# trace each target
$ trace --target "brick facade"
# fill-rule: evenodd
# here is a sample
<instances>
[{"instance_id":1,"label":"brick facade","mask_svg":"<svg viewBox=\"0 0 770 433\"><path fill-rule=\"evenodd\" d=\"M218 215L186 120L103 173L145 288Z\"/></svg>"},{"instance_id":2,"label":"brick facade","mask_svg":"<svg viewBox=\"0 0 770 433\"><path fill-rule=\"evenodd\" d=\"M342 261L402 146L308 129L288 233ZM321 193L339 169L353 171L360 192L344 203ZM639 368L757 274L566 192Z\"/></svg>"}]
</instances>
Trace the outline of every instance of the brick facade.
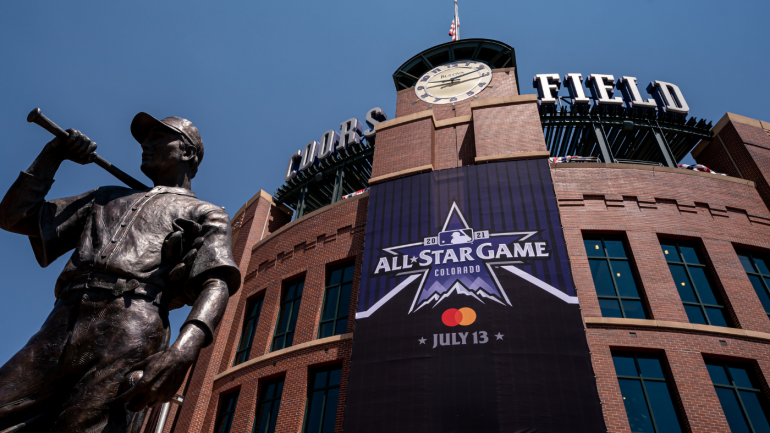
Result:
<instances>
[{"instance_id":1,"label":"brick facade","mask_svg":"<svg viewBox=\"0 0 770 433\"><path fill-rule=\"evenodd\" d=\"M347 338L331 337L318 341L318 328L324 294L327 265L354 261L355 269L349 316L354 317L358 292L368 198L366 194L339 202L288 224L282 211L268 213L268 209L276 210L266 198L261 197L246 208L242 220L237 214L233 221L242 221L236 232L236 260L243 271L243 286L237 294L231 297L225 317L218 328L214 343L202 353L194 368L192 377L185 393L185 401L179 414L170 413L166 431L183 432L213 432L221 396L239 390L239 398L231 432L250 432L253 426L260 383L266 379L285 376L285 383L278 420L277 432L299 431L302 426L306 402L308 374L313 367L334 364L342 364L343 371L336 431L341 431L347 378L350 362L354 321L349 319ZM271 353L270 349L279 311L282 282L304 276L305 283L292 347ZM233 367L247 300L264 294L264 301L248 361ZM262 234L278 218L283 218L282 227Z\"/></svg>"},{"instance_id":2,"label":"brick facade","mask_svg":"<svg viewBox=\"0 0 770 433\"><path fill-rule=\"evenodd\" d=\"M770 214L753 185L733 179L675 169L654 170L650 167L621 164L552 164L552 172L575 283L582 313L587 323L587 335L608 432L631 432L611 356L611 349L662 352L668 365L690 429L694 432L724 432L729 430L704 362L704 357L718 357L756 362L764 373L770 366L770 346L764 341L711 332L721 328L700 326L698 331L668 328L690 324L660 246L660 237L687 239L701 243L702 249L712 266L718 288L723 291L728 309L738 329L770 334L770 322L735 252L736 245L770 249L770 220L751 220L749 214L766 215ZM627 326L608 326L589 319L602 317L583 241L585 233L606 233L623 235L627 240L651 316L649 321L615 320ZM662 321L666 326L655 329L641 322Z\"/></svg>"},{"instance_id":3,"label":"brick facade","mask_svg":"<svg viewBox=\"0 0 770 433\"><path fill-rule=\"evenodd\" d=\"M652 351L662 355L687 432L724 432L729 430L703 358L743 360L754 366L769 400L766 378L770 372L770 322L735 252L736 246L770 251L770 153L770 128L729 120L718 125L714 141L699 148L695 159L715 170L731 174L732 178L672 168L624 164L550 164L570 261L608 432L631 432L611 356L612 350ZM278 418L278 432L300 432L305 414L309 372L316 366L340 364L343 374L335 431L341 432L362 259L368 198L366 194L332 204L290 223L290 215L272 203L272 197L260 192L233 217L236 260L243 274L243 288L232 297L213 344L202 353L182 391L186 399L180 410L174 405L165 432L212 433L221 396L234 391L240 392L231 432L250 433L254 423L258 395L264 380L284 375L285 387ZM479 163L496 158L542 157L547 153L535 100L518 92L513 68L493 71L493 84L477 97L451 105L431 106L417 98L412 88L397 92L397 117L378 125L372 175L372 183L423 171L438 170ZM625 237L650 319L603 319L582 239L588 233L618 234ZM700 246L735 328L724 328L690 324L660 246L660 238L691 240ZM327 265L354 260L355 268L347 335L317 339ZM271 353L283 281L306 278L293 347ZM264 294L265 298L249 360L233 367L247 300Z\"/></svg>"}]
</instances>

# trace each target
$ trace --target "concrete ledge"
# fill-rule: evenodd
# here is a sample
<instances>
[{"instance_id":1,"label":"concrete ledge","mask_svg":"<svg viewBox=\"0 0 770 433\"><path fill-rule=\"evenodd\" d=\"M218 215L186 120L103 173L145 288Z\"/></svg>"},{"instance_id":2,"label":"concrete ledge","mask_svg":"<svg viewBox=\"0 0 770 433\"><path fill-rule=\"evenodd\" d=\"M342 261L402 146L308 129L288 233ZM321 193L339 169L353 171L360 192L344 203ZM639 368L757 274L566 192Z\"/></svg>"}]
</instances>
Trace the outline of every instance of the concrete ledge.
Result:
<instances>
[{"instance_id":1,"label":"concrete ledge","mask_svg":"<svg viewBox=\"0 0 770 433\"><path fill-rule=\"evenodd\" d=\"M471 102L471 109L491 107L491 106L508 105L523 103L537 102L537 94L526 94L524 95L516 95L494 98L478 99Z\"/></svg>"},{"instance_id":2,"label":"concrete ledge","mask_svg":"<svg viewBox=\"0 0 770 433\"><path fill-rule=\"evenodd\" d=\"M260 198L263 198L271 203L274 203L274 199L270 194L265 191L260 189L257 193L253 196L233 215L232 220L235 221L245 209L249 207L253 203Z\"/></svg>"},{"instance_id":3,"label":"concrete ledge","mask_svg":"<svg viewBox=\"0 0 770 433\"><path fill-rule=\"evenodd\" d=\"M770 122L763 121L750 118L740 115L728 112L711 128L711 136L714 137L730 122L746 124L750 126L770 131ZM706 147L710 145L711 140L703 140L691 151L692 157L697 157Z\"/></svg>"},{"instance_id":4,"label":"concrete ledge","mask_svg":"<svg viewBox=\"0 0 770 433\"><path fill-rule=\"evenodd\" d=\"M747 185L752 187L756 187L754 182L749 180L741 179L729 176L725 176L709 173L677 168L654 166L638 164L616 163L550 163L550 167L556 169L571 168L580 169L596 168L611 169L630 169L648 171L664 172L678 174L703 177L737 183Z\"/></svg>"},{"instance_id":5,"label":"concrete ledge","mask_svg":"<svg viewBox=\"0 0 770 433\"><path fill-rule=\"evenodd\" d=\"M434 124L436 129L444 127L456 125L461 124L468 123L472 121L472 115L465 116L459 116L452 118L441 120L435 120L434 116Z\"/></svg>"},{"instance_id":6,"label":"concrete ledge","mask_svg":"<svg viewBox=\"0 0 770 433\"><path fill-rule=\"evenodd\" d=\"M283 232L305 220L313 217L323 212L325 212L333 208L341 205L350 203L369 196L369 191L362 194L324 206L289 223L283 226L258 242L252 247L252 252L266 242L270 240L275 236Z\"/></svg>"},{"instance_id":7,"label":"concrete ledge","mask_svg":"<svg viewBox=\"0 0 770 433\"><path fill-rule=\"evenodd\" d=\"M311 341L293 346L273 352L264 355L247 361L224 371L220 373L213 378L213 381L216 381L227 376L243 369L259 363L305 349L321 346L328 344L346 340L352 340L353 336L353 333L339 335Z\"/></svg>"},{"instance_id":8,"label":"concrete ledge","mask_svg":"<svg viewBox=\"0 0 770 433\"><path fill-rule=\"evenodd\" d=\"M545 158L549 157L550 155L549 151L538 151L534 152L526 152L510 154L503 154L484 157L475 157L475 163L493 162L524 159Z\"/></svg>"},{"instance_id":9,"label":"concrete ledge","mask_svg":"<svg viewBox=\"0 0 770 433\"><path fill-rule=\"evenodd\" d=\"M716 334L728 336L743 337L751 338L766 341L770 341L770 333L766 333L755 331L750 331L741 329L697 324L678 322L638 319L613 318L597 317L584 317L585 325L601 325L624 326L664 329L682 330Z\"/></svg>"},{"instance_id":10,"label":"concrete ledge","mask_svg":"<svg viewBox=\"0 0 770 433\"><path fill-rule=\"evenodd\" d=\"M402 177L404 177L422 172L433 171L433 167L431 163L427 165L425 165L404 170L376 177L369 178L369 184L370 186L374 184Z\"/></svg>"},{"instance_id":11,"label":"concrete ledge","mask_svg":"<svg viewBox=\"0 0 770 433\"><path fill-rule=\"evenodd\" d=\"M435 125L435 120L432 110L424 110L419 112L385 121L375 125L375 131L377 132L400 125L428 118L432 118Z\"/></svg>"},{"instance_id":12,"label":"concrete ledge","mask_svg":"<svg viewBox=\"0 0 770 433\"><path fill-rule=\"evenodd\" d=\"M716 136L730 121L744 124L758 128L763 129L770 130L770 123L754 119L744 116L728 112L714 125L711 130L712 136Z\"/></svg>"}]
</instances>

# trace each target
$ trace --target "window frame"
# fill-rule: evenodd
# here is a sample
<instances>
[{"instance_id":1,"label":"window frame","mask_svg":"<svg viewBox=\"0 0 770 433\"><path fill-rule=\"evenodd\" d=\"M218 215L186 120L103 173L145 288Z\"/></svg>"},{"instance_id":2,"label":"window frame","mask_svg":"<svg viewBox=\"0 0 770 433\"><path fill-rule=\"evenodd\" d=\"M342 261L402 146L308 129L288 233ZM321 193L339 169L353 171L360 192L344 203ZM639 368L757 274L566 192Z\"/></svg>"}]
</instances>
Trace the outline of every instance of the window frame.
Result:
<instances>
[{"instance_id":1,"label":"window frame","mask_svg":"<svg viewBox=\"0 0 770 433\"><path fill-rule=\"evenodd\" d=\"M620 387L619 379L630 380L638 380L641 385L642 391L653 428L656 433L660 431L656 420L648 390L645 382L656 382L665 384L671 399L674 411L676 414L680 430L684 433L686 429L685 415L678 404L680 400L675 387L675 383L668 370L668 366L662 353L641 352L637 352L625 350L611 350L611 357L620 356L633 357L635 367L637 372L637 376L632 376L622 375L615 371L616 380L618 380L618 386ZM663 378L647 377L643 376L642 369L638 360L640 356L648 358L654 358L658 360L663 374ZM627 418L628 414L624 406ZM613 358L613 369L615 367Z\"/></svg>"},{"instance_id":2,"label":"window frame","mask_svg":"<svg viewBox=\"0 0 770 433\"><path fill-rule=\"evenodd\" d=\"M239 398L240 388L224 394L220 394L219 399L219 406L217 412L217 416L215 424L214 433L230 433ZM228 406L232 400L232 409L230 412L226 408L226 404ZM222 424L226 422L226 426Z\"/></svg>"},{"instance_id":3,"label":"window frame","mask_svg":"<svg viewBox=\"0 0 770 433\"><path fill-rule=\"evenodd\" d=\"M748 388L736 385L731 372L729 366L745 369L750 379L755 382L759 382L758 376L755 372L750 363L744 362L738 362L709 358L705 358L705 364L717 365L722 367L728 379L732 383L729 385L715 383L711 377L712 386L731 390L736 398L740 408L743 417L752 433L756 431L748 415L748 412L739 391L751 392L757 394L759 397L766 420L770 423L770 417L768 411L768 407L770 404L767 400L764 392L759 388ZM720 400L720 409L722 404Z\"/></svg>"},{"instance_id":4,"label":"window frame","mask_svg":"<svg viewBox=\"0 0 770 433\"><path fill-rule=\"evenodd\" d=\"M350 305L352 300L353 284L355 277L355 260L327 266L324 293L321 309L318 331L318 338L326 338L322 336L324 324L329 323L333 323L333 333L327 337L343 334L347 332L347 326L350 322ZM327 304L329 290L334 288L339 288L335 309L335 314L333 318L324 320L324 314ZM348 297L349 301L348 310L344 312L345 316L341 318L339 309L342 296L342 288L346 283L350 283L350 293ZM338 269L342 270L339 283L334 285L330 285L330 280L333 273ZM346 320L345 332L337 333L337 324L342 319ZM349 267L353 269L353 275L348 282L344 281L345 269Z\"/></svg>"},{"instance_id":5,"label":"window frame","mask_svg":"<svg viewBox=\"0 0 770 433\"><path fill-rule=\"evenodd\" d=\"M708 261L700 243L696 241L674 239L672 238L659 238L659 242L662 248L663 243L674 244L679 261L673 261L662 251L664 258L669 266L669 272L673 279L670 264L681 265L684 269L690 285L698 302L695 303L683 300L680 295L680 300L684 306L697 306L706 320L706 325L713 326L722 326L712 324L706 308L717 308L722 310L728 328L734 328L735 324L726 303L726 297L718 287L715 279L714 272ZM695 267L704 269L704 273L717 302L722 302L722 305L707 304L702 301L701 296L690 271L690 267ZM690 246L695 250L698 257L703 263L698 264L686 262L680 249L680 245ZM675 289L679 290L674 280ZM688 323L692 323L688 317Z\"/></svg>"},{"instance_id":6,"label":"window frame","mask_svg":"<svg viewBox=\"0 0 770 433\"><path fill-rule=\"evenodd\" d=\"M594 285L594 290L599 300L604 299L612 299L618 302L622 318L628 318L623 303L624 300L640 302L644 313L644 319L650 319L651 315L644 294L645 292L637 272L636 264L630 252L630 247L624 235L617 234L583 233L584 249L586 241L600 241L604 255L601 257L592 257L586 252L589 263L589 267ZM639 297L622 296L619 291L615 273L612 267L612 260L622 261L626 261L629 265L633 279L639 294ZM590 264L592 260L597 261L604 260L607 264L616 296L599 295L593 273L590 269ZM605 239L621 241L627 257L615 257L609 255L605 243ZM601 317L605 317L603 311Z\"/></svg>"},{"instance_id":7,"label":"window frame","mask_svg":"<svg viewBox=\"0 0 770 433\"><path fill-rule=\"evenodd\" d=\"M285 385L285 376L281 376L261 381L259 384L260 390L255 412L254 424L252 429L252 433L260 433L257 429L259 428L262 420L262 416L264 416L264 410L267 403L270 402L274 403L277 402L280 413L281 402L283 394L283 390ZM284 384L281 388L280 394L276 397L265 399L266 392L271 384L277 384L282 383Z\"/></svg>"},{"instance_id":8,"label":"window frame","mask_svg":"<svg viewBox=\"0 0 770 433\"><path fill-rule=\"evenodd\" d=\"M308 383L305 410L303 420L302 433L316 433L314 432L309 432L309 417L312 407L312 396L314 392L323 389L324 391L324 401L321 410L322 417L319 423L319 429L323 427L324 421L323 415L324 416L327 403L329 390L336 389L341 389L342 379L342 364L332 364L311 369L308 378ZM320 388L314 388L313 386L317 373L327 372L326 386ZM340 384L329 386L330 372L337 369L340 369ZM335 425L337 418L337 412L335 409ZM338 392L337 405L339 407L339 394Z\"/></svg>"},{"instance_id":9,"label":"window frame","mask_svg":"<svg viewBox=\"0 0 770 433\"><path fill-rule=\"evenodd\" d=\"M296 307L298 317L302 298L304 291L305 275L286 281L282 284L281 297L281 301L279 305L279 312L271 344L271 352L287 348L292 346L294 342L293 338L296 328L296 319L294 322L294 326L289 330L290 325L295 318L294 313ZM285 331L279 330L285 310L285 305L290 303L292 304L289 310L290 314L286 320L287 328ZM292 286L295 286L294 297L288 301L288 293ZM277 340L283 336L282 347L276 348ZM286 345L286 339L290 334L292 338L291 344ZM294 302L298 303L295 308ZM299 290L296 289L301 286Z\"/></svg>"},{"instance_id":10,"label":"window frame","mask_svg":"<svg viewBox=\"0 0 770 433\"><path fill-rule=\"evenodd\" d=\"M763 258L770 258L769 254L756 251L744 248L736 247L736 253L738 256L743 255L748 256L752 265L756 271L754 272L749 272L743 268L747 275L750 275L758 277L768 297L770 297L770 287L765 279L766 278L770 279L770 274L764 274L759 271L759 267L756 265L754 256L764 256ZM764 304L763 308L770 319L770 311L764 309ZM752 284L752 286L756 292L756 287ZM768 263L768 260L764 261Z\"/></svg>"},{"instance_id":11,"label":"window frame","mask_svg":"<svg viewBox=\"0 0 770 433\"><path fill-rule=\"evenodd\" d=\"M241 335L233 364L235 366L247 361L249 359L251 350L264 303L265 294L263 293L247 300L246 307L244 311L244 318L241 331ZM255 309L258 306L258 311L247 317L246 315Z\"/></svg>"}]
</instances>

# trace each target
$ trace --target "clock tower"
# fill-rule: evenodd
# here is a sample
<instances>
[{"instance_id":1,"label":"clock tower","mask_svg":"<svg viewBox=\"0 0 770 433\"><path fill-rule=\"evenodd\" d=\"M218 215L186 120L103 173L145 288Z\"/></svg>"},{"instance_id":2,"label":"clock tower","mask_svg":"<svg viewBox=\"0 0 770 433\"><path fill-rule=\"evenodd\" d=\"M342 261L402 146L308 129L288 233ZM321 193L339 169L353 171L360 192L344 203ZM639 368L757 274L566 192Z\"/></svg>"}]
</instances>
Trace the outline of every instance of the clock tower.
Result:
<instances>
[{"instance_id":1,"label":"clock tower","mask_svg":"<svg viewBox=\"0 0 770 433\"><path fill-rule=\"evenodd\" d=\"M520 95L515 52L510 45L487 39L466 39L435 46L416 55L400 66L393 75L397 93L396 117L377 125L377 144L370 184L418 173L458 167L493 161L544 157L548 155L539 120L536 95Z\"/></svg>"}]
</instances>

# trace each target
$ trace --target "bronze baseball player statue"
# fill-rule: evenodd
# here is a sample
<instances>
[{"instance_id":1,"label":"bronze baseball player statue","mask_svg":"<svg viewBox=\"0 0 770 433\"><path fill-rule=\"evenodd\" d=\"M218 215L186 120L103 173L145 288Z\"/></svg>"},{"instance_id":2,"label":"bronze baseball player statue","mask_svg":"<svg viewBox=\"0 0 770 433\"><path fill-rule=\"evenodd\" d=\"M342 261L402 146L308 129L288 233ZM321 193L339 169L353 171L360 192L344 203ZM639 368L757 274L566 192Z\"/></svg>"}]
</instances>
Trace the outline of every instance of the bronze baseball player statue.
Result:
<instances>
[{"instance_id":1,"label":"bronze baseball player statue","mask_svg":"<svg viewBox=\"0 0 770 433\"><path fill-rule=\"evenodd\" d=\"M49 142L29 168L21 173L0 204L0 229L28 236L38 264L45 267L70 250L74 251L55 284L56 304L39 331L0 370L0 431L29 432L127 432L135 422L134 414L149 406L172 399L201 350L210 343L230 297L240 286L240 274L232 257L231 228L228 215L221 208L198 199L189 188L205 152L198 130L190 121L175 116L159 120L140 112L131 123L131 134L142 145L142 171L154 182L154 189L139 190L113 186L102 187L77 196L45 201L57 170L65 158L84 165L94 160L96 144L78 131L70 130ZM176 340L169 348L168 312L185 304L193 306Z\"/></svg>"}]
</instances>

